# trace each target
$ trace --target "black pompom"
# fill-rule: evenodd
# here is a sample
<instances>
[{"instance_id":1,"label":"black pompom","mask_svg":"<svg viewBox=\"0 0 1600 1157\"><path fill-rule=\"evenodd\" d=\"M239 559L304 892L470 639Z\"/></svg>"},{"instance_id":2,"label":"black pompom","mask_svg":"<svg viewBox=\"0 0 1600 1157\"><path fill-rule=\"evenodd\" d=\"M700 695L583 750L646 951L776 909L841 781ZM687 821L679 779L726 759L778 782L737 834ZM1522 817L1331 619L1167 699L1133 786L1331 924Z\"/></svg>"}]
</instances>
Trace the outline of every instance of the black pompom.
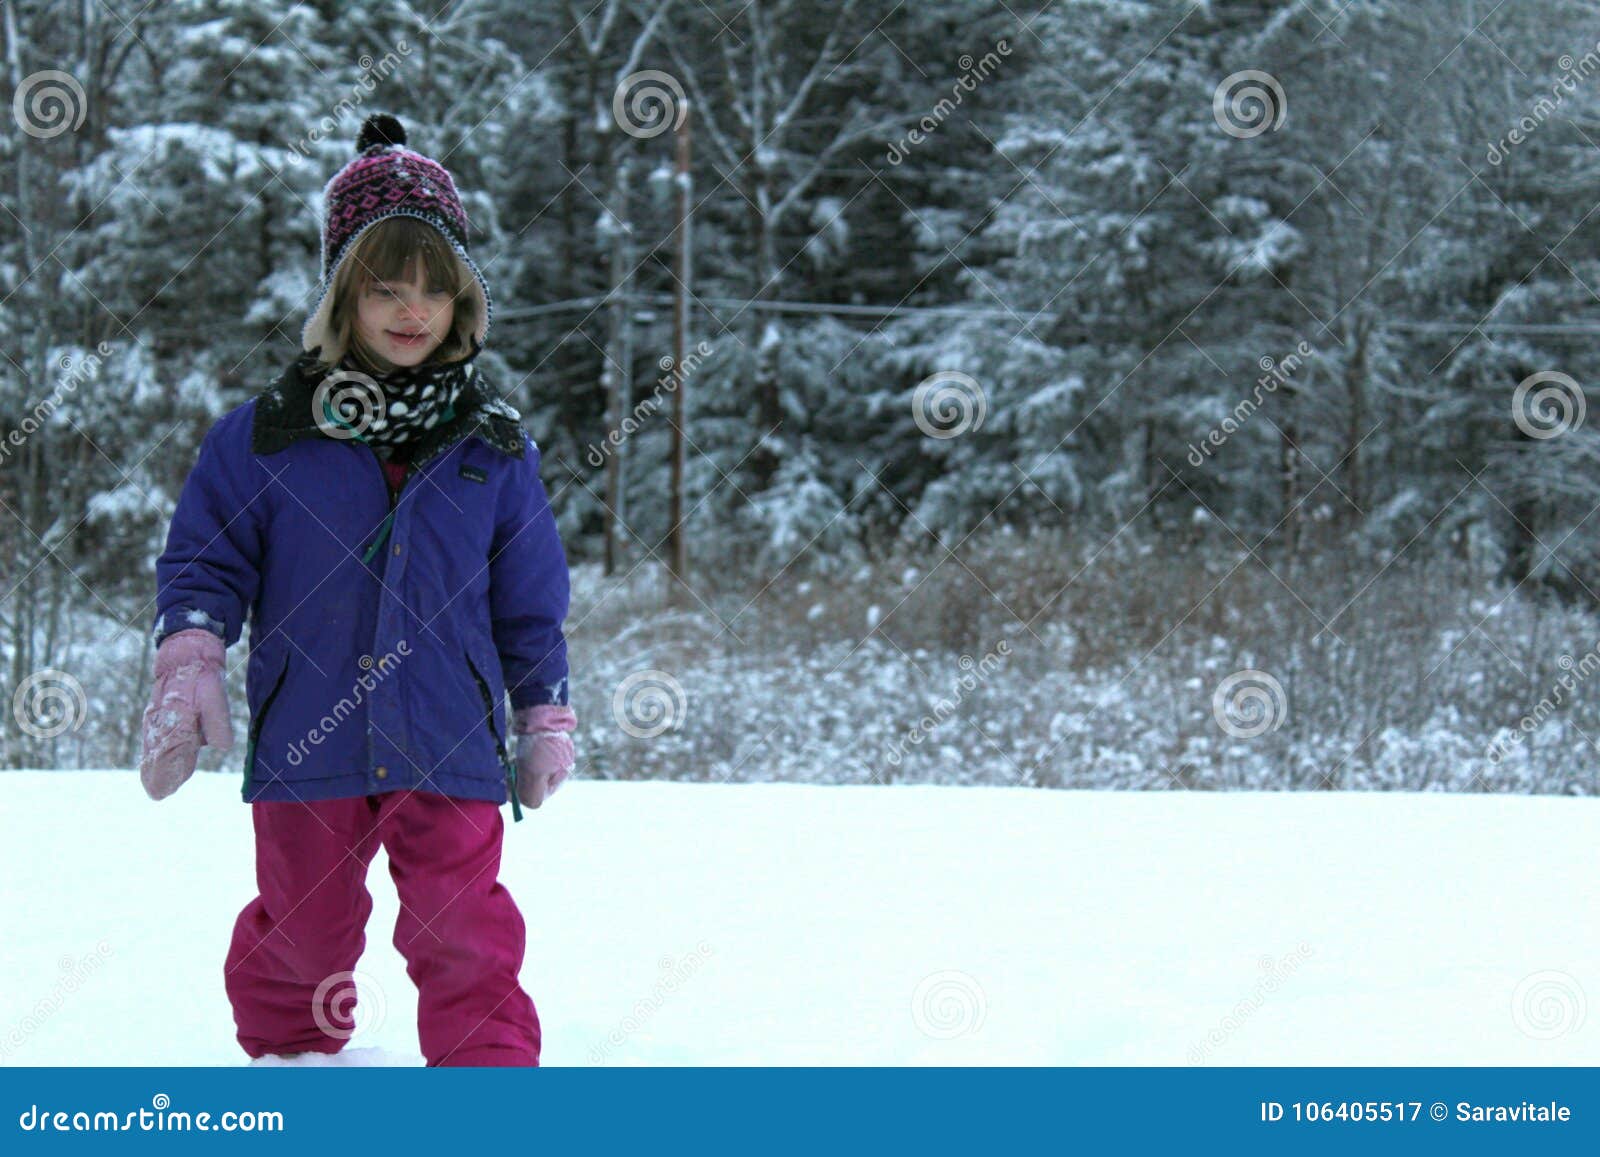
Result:
<instances>
[{"instance_id":1,"label":"black pompom","mask_svg":"<svg viewBox=\"0 0 1600 1157\"><path fill-rule=\"evenodd\" d=\"M406 141L406 133L400 122L394 117L387 114L374 114L363 123L357 138L355 151L358 155L375 145L404 145Z\"/></svg>"}]
</instances>

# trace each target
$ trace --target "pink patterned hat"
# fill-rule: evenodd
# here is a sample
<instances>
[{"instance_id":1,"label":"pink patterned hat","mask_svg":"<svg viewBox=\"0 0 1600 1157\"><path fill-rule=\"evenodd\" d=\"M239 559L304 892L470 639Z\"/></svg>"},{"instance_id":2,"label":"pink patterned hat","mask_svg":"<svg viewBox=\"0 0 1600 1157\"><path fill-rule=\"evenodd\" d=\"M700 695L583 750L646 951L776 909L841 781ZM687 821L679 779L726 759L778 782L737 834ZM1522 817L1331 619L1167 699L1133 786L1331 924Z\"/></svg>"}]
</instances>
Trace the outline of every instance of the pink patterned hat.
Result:
<instances>
[{"instance_id":1,"label":"pink patterned hat","mask_svg":"<svg viewBox=\"0 0 1600 1157\"><path fill-rule=\"evenodd\" d=\"M439 163L405 147L406 132L396 117L377 113L364 122L356 140L356 156L329 181L324 190L325 221L323 226L321 277L318 298L302 331L302 348L308 352L330 343L331 288L340 266L362 235L376 223L394 216L411 216L430 224L443 235L472 276L468 286L480 297L476 337L480 346L486 339L493 310L486 281L467 251L468 221L450 173Z\"/></svg>"}]
</instances>

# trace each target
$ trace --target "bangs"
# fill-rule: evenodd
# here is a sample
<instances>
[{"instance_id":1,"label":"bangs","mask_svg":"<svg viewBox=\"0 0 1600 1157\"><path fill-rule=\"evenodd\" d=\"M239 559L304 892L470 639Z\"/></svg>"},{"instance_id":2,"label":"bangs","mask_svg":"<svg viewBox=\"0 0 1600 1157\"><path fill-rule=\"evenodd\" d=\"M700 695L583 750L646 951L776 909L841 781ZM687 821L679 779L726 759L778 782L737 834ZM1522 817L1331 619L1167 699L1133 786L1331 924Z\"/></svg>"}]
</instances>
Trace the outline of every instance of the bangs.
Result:
<instances>
[{"instance_id":1,"label":"bangs","mask_svg":"<svg viewBox=\"0 0 1600 1157\"><path fill-rule=\"evenodd\" d=\"M458 297L463 287L461 263L437 229L413 217L397 216L382 220L363 237L353 254L351 274L353 290L360 292L374 281L400 283L414 281L419 258L427 291L443 290Z\"/></svg>"}]
</instances>

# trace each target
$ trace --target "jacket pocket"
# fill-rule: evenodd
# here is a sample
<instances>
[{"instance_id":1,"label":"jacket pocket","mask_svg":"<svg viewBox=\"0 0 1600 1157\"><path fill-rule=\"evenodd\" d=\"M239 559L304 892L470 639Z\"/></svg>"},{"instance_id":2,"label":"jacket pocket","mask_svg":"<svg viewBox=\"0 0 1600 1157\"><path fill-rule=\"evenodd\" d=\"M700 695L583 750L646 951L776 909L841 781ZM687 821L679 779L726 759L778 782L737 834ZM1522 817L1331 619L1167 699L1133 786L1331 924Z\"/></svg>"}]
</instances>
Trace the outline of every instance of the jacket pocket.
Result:
<instances>
[{"instance_id":1,"label":"jacket pocket","mask_svg":"<svg viewBox=\"0 0 1600 1157\"><path fill-rule=\"evenodd\" d=\"M270 689L255 712L250 722L241 795L249 803L249 794L253 779L253 769L257 745L268 711L281 689L286 677L289 657L286 650L279 672Z\"/></svg>"},{"instance_id":2,"label":"jacket pocket","mask_svg":"<svg viewBox=\"0 0 1600 1157\"><path fill-rule=\"evenodd\" d=\"M515 766L509 758L507 746L495 725L495 706L489 684L473 662L470 654L464 648L463 656L478 687L485 711L485 722L495 746L496 751L514 796L515 782Z\"/></svg>"}]
</instances>

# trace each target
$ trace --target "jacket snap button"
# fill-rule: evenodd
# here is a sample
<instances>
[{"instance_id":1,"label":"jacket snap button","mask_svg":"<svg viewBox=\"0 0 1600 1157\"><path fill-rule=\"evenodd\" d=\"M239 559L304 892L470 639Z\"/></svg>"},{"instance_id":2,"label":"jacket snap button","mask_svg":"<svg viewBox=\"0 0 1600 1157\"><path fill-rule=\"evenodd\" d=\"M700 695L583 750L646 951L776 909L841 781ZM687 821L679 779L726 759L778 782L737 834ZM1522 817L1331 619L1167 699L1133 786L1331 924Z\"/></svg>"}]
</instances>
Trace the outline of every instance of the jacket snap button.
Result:
<instances>
[{"instance_id":1,"label":"jacket snap button","mask_svg":"<svg viewBox=\"0 0 1600 1157\"><path fill-rule=\"evenodd\" d=\"M397 555L401 553L401 544L396 543L393 548L393 554Z\"/></svg>"},{"instance_id":2,"label":"jacket snap button","mask_svg":"<svg viewBox=\"0 0 1600 1157\"><path fill-rule=\"evenodd\" d=\"M376 777L380 779L386 778L387 772L387 768L384 766L379 766L375 772Z\"/></svg>"}]
</instances>

